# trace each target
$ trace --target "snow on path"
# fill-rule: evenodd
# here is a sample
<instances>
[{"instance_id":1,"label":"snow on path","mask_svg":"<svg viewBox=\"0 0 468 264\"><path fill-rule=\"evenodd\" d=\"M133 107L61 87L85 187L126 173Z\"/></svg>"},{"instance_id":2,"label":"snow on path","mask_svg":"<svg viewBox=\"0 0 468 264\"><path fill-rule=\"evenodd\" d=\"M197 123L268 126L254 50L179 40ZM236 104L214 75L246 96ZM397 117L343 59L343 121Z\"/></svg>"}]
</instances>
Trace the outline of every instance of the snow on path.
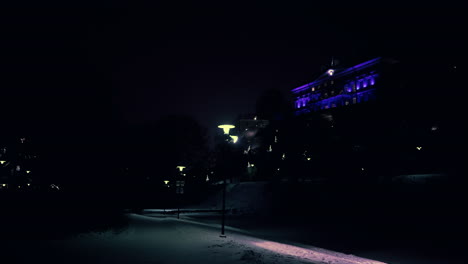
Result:
<instances>
[{"instance_id":1,"label":"snow on path","mask_svg":"<svg viewBox=\"0 0 468 264\"><path fill-rule=\"evenodd\" d=\"M227 232L227 237L223 238L219 237L219 229L211 226L195 224L189 221L166 218L161 219L132 214L128 216L130 221L127 229L119 233L112 232L83 234L67 240L29 241L10 241L7 247L12 249L6 254L13 259L12 263L137 263L154 264L177 263L223 263L227 264L236 263L252 263L256 264L271 263L279 264L284 263L370 264L384 264L380 262L305 246L283 244L256 238L244 233L240 233L233 230Z\"/></svg>"}]
</instances>

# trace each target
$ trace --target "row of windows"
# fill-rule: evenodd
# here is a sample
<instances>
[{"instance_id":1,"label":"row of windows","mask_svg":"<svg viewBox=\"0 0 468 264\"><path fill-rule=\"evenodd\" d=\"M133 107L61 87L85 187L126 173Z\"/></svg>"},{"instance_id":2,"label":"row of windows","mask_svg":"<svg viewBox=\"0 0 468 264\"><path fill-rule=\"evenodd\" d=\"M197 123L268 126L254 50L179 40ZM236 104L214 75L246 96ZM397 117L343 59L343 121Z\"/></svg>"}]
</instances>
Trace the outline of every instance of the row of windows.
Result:
<instances>
[{"instance_id":1,"label":"row of windows","mask_svg":"<svg viewBox=\"0 0 468 264\"><path fill-rule=\"evenodd\" d=\"M311 87L311 91L313 92L317 90L315 89L320 89L321 87L321 85L316 86L318 87L313 86L315 87ZM323 85L323 87L327 87L328 83L329 82L324 82ZM334 84L334 80L331 80L330 83L330 85L333 85Z\"/></svg>"},{"instance_id":2,"label":"row of windows","mask_svg":"<svg viewBox=\"0 0 468 264\"><path fill-rule=\"evenodd\" d=\"M349 99L338 98L329 103L323 104L322 105L319 101L315 104L314 104L313 108L319 108L314 110L322 109L326 109L333 108L338 106L342 106L364 102L375 99L374 98L374 96L373 92L365 92L367 93L359 94ZM296 101L296 108L298 108L305 107L308 102L310 101L309 98L301 98L301 100Z\"/></svg>"}]
</instances>

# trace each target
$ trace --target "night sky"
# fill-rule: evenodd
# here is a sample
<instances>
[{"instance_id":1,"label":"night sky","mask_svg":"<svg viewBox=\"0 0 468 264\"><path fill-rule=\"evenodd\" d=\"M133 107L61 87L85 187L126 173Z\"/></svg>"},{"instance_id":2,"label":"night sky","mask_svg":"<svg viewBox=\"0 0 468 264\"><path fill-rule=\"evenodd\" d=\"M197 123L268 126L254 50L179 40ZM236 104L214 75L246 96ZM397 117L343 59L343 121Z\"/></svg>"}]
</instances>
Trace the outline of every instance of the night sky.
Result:
<instances>
[{"instance_id":1,"label":"night sky","mask_svg":"<svg viewBox=\"0 0 468 264\"><path fill-rule=\"evenodd\" d=\"M453 4L445 6L398 5L378 6L374 4L341 4L335 1L329 5L304 2L297 4L286 2L256 4L222 1L217 3L183 2L168 4L155 4L153 0L136 4L131 1L95 4L78 7L58 5L36 8L6 8L1 11L0 77L2 119L14 127L38 127L47 123L85 121L99 123L112 121L123 124L139 124L154 121L168 114L191 114L210 130L222 122L232 122L239 114L254 113L256 99L264 90L272 88L283 90L286 96L289 90L312 80L319 74L322 66L329 63L333 56L345 67L379 56L391 56L399 59L432 58L447 60L458 57L458 51L463 45L461 30L464 21L459 14L461 9Z\"/></svg>"}]
</instances>

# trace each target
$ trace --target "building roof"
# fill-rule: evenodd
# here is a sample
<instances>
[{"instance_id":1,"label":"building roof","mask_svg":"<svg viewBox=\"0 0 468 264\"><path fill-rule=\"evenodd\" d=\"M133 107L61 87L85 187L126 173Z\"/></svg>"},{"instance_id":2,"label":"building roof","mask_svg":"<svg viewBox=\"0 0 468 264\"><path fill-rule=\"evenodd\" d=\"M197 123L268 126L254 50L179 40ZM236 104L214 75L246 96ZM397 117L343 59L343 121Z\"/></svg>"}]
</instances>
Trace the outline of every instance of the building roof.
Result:
<instances>
[{"instance_id":1,"label":"building roof","mask_svg":"<svg viewBox=\"0 0 468 264\"><path fill-rule=\"evenodd\" d=\"M347 68L345 68L329 69L319 76L316 80L312 82L293 89L292 90L293 93L297 93L315 86L320 84L327 80L332 76L334 77L332 78L337 78L348 75L349 74L356 71L364 69L371 66L375 65L380 62L382 58L378 57L351 67Z\"/></svg>"}]
</instances>

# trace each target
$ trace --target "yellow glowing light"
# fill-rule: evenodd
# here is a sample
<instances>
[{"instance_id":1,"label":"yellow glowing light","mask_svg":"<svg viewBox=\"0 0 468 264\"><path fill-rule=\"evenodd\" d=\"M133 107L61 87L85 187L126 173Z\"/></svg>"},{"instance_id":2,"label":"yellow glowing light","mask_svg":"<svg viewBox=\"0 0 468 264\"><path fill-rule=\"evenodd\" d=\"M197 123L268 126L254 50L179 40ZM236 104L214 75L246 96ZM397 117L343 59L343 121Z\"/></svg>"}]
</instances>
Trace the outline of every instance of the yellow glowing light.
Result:
<instances>
[{"instance_id":1,"label":"yellow glowing light","mask_svg":"<svg viewBox=\"0 0 468 264\"><path fill-rule=\"evenodd\" d=\"M307 158L308 161L312 160L310 159L312 158Z\"/></svg>"},{"instance_id":2,"label":"yellow glowing light","mask_svg":"<svg viewBox=\"0 0 468 264\"><path fill-rule=\"evenodd\" d=\"M30 186L30 183L28 183L27 186Z\"/></svg>"},{"instance_id":3,"label":"yellow glowing light","mask_svg":"<svg viewBox=\"0 0 468 264\"><path fill-rule=\"evenodd\" d=\"M181 172L187 167L183 166L179 166L175 167L178 168L180 172Z\"/></svg>"},{"instance_id":4,"label":"yellow glowing light","mask_svg":"<svg viewBox=\"0 0 468 264\"><path fill-rule=\"evenodd\" d=\"M421 150L423 148L419 146L415 148L418 150Z\"/></svg>"},{"instance_id":5,"label":"yellow glowing light","mask_svg":"<svg viewBox=\"0 0 468 264\"><path fill-rule=\"evenodd\" d=\"M6 184L2 184L3 187L6 187Z\"/></svg>"},{"instance_id":6,"label":"yellow glowing light","mask_svg":"<svg viewBox=\"0 0 468 264\"><path fill-rule=\"evenodd\" d=\"M27 170L26 173L28 173L28 174L32 171Z\"/></svg>"},{"instance_id":7,"label":"yellow glowing light","mask_svg":"<svg viewBox=\"0 0 468 264\"><path fill-rule=\"evenodd\" d=\"M0 164L3 164L7 161L4 160L0 160Z\"/></svg>"},{"instance_id":8,"label":"yellow glowing light","mask_svg":"<svg viewBox=\"0 0 468 264\"><path fill-rule=\"evenodd\" d=\"M169 182L170 181L166 180L163 182L167 185Z\"/></svg>"},{"instance_id":9,"label":"yellow glowing light","mask_svg":"<svg viewBox=\"0 0 468 264\"><path fill-rule=\"evenodd\" d=\"M224 133L225 134L229 134L229 130L233 128L235 128L235 126L234 125L224 124L225 125L220 125L217 127L223 129Z\"/></svg>"},{"instance_id":10,"label":"yellow glowing light","mask_svg":"<svg viewBox=\"0 0 468 264\"><path fill-rule=\"evenodd\" d=\"M230 135L231 139L232 137L233 143L236 143L238 140L238 136L236 136Z\"/></svg>"}]
</instances>

